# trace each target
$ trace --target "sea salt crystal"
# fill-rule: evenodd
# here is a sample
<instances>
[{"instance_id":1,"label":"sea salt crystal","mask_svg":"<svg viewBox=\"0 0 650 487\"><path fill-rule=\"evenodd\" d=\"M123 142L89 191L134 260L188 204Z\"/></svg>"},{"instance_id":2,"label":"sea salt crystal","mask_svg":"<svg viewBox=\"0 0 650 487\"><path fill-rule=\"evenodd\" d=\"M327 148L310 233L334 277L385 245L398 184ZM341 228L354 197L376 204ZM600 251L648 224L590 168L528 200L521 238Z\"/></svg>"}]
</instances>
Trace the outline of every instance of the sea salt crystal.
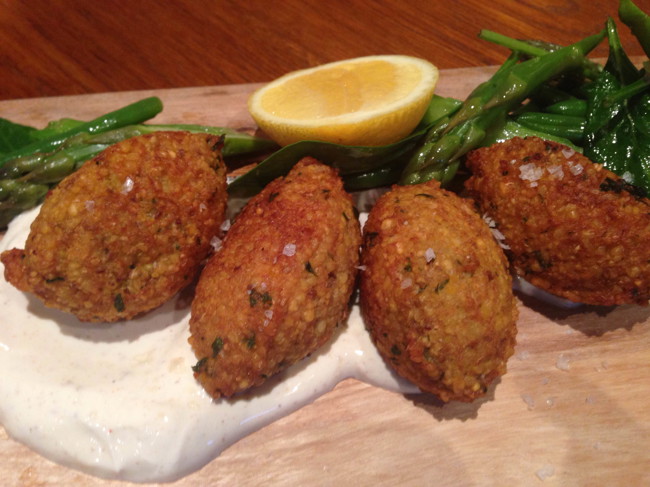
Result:
<instances>
[{"instance_id":1,"label":"sea salt crystal","mask_svg":"<svg viewBox=\"0 0 650 487\"><path fill-rule=\"evenodd\" d=\"M283 255L290 257L295 255L296 251L296 245L292 243L291 243L284 245L283 252L282 250Z\"/></svg>"},{"instance_id":2,"label":"sea salt crystal","mask_svg":"<svg viewBox=\"0 0 650 487\"><path fill-rule=\"evenodd\" d=\"M494 237L497 242L501 248L508 250L510 249L509 245L505 243L505 235L497 229L496 228L492 228L491 230Z\"/></svg>"},{"instance_id":3,"label":"sea salt crystal","mask_svg":"<svg viewBox=\"0 0 650 487\"><path fill-rule=\"evenodd\" d=\"M409 288L412 284L412 279L410 278L405 278L401 283L401 289L405 289Z\"/></svg>"},{"instance_id":4,"label":"sea salt crystal","mask_svg":"<svg viewBox=\"0 0 650 487\"><path fill-rule=\"evenodd\" d=\"M547 169L551 175L552 176L558 179L563 179L564 175L563 169L561 165L552 165L554 166L549 166Z\"/></svg>"},{"instance_id":5,"label":"sea salt crystal","mask_svg":"<svg viewBox=\"0 0 650 487\"><path fill-rule=\"evenodd\" d=\"M436 255L433 249L431 248L427 248L424 254L426 262L429 263L435 259L436 257Z\"/></svg>"},{"instance_id":6,"label":"sea salt crystal","mask_svg":"<svg viewBox=\"0 0 650 487\"><path fill-rule=\"evenodd\" d=\"M91 211L94 210L95 206L95 201L93 200L86 200L84 204L85 208L87 211Z\"/></svg>"},{"instance_id":7,"label":"sea salt crystal","mask_svg":"<svg viewBox=\"0 0 650 487\"><path fill-rule=\"evenodd\" d=\"M122 186L121 192L122 194L126 194L130 192L133 189L134 185L134 181L129 177L127 177L124 182Z\"/></svg>"},{"instance_id":8,"label":"sea salt crystal","mask_svg":"<svg viewBox=\"0 0 650 487\"><path fill-rule=\"evenodd\" d=\"M530 181L532 186L537 186L536 182L542 177L544 172L544 168L536 166L534 163L530 163L519 166L520 173L519 177L523 180Z\"/></svg>"},{"instance_id":9,"label":"sea salt crystal","mask_svg":"<svg viewBox=\"0 0 650 487\"><path fill-rule=\"evenodd\" d=\"M221 224L220 229L221 231L225 233L226 232L230 229L231 225L231 223L230 219L225 219L223 223Z\"/></svg>"},{"instance_id":10,"label":"sea salt crystal","mask_svg":"<svg viewBox=\"0 0 650 487\"><path fill-rule=\"evenodd\" d=\"M496 228L496 224L495 220L490 217L485 213L482 218L488 226L492 232L493 236L501 248L508 250L511 248L505 242L505 235Z\"/></svg>"},{"instance_id":11,"label":"sea salt crystal","mask_svg":"<svg viewBox=\"0 0 650 487\"><path fill-rule=\"evenodd\" d=\"M564 158L568 159L574 155L576 153L574 149L570 148L566 148L561 150L562 154L566 157Z\"/></svg>"},{"instance_id":12,"label":"sea salt crystal","mask_svg":"<svg viewBox=\"0 0 650 487\"><path fill-rule=\"evenodd\" d=\"M360 266L356 266L356 269L362 272L366 270L367 268L367 266L365 265L358 265Z\"/></svg>"},{"instance_id":13,"label":"sea salt crystal","mask_svg":"<svg viewBox=\"0 0 650 487\"><path fill-rule=\"evenodd\" d=\"M621 176L622 179L629 184L633 184L634 182L634 177L629 171L625 171Z\"/></svg>"},{"instance_id":14,"label":"sea salt crystal","mask_svg":"<svg viewBox=\"0 0 650 487\"><path fill-rule=\"evenodd\" d=\"M584 169L582 165L578 163L572 162L574 161L569 161L568 163L569 167L569 171L575 176L576 176L580 175L583 171Z\"/></svg>"},{"instance_id":15,"label":"sea salt crystal","mask_svg":"<svg viewBox=\"0 0 650 487\"><path fill-rule=\"evenodd\" d=\"M221 250L220 249L222 245L222 241L219 237L215 236L211 239L210 244L213 248L215 252L219 250Z\"/></svg>"}]
</instances>

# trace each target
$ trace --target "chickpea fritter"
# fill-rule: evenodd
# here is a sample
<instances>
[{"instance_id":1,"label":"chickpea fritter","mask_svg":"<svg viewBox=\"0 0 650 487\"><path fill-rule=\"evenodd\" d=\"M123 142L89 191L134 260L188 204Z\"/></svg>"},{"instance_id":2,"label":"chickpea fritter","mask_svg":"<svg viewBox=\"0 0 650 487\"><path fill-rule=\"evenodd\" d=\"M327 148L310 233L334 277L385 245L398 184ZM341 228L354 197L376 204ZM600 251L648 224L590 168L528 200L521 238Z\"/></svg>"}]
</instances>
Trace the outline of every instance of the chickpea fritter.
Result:
<instances>
[{"instance_id":1,"label":"chickpea fritter","mask_svg":"<svg viewBox=\"0 0 650 487\"><path fill-rule=\"evenodd\" d=\"M224 217L227 196L225 169L221 155L222 141L216 136L178 132L159 132L129 139L110 147L83 165L79 170L63 180L47 197L31 228L24 250L11 249L0 256L5 266L5 278L20 290L33 293L48 306L74 314L83 322L110 322L132 318L160 306L193 280L211 249L210 241L218 232Z\"/></svg>"},{"instance_id":2,"label":"chickpea fritter","mask_svg":"<svg viewBox=\"0 0 650 487\"><path fill-rule=\"evenodd\" d=\"M444 401L456 400L469 402L483 395L492 381L506 372L506 361L514 352L518 312L505 256L494 239L489 228L467 202L451 192L441 189L437 180L411 186L396 186L381 197L371 211L364 227L360 289L360 306L367 327L381 355L400 375L411 381L423 391L434 393Z\"/></svg>"},{"instance_id":3,"label":"chickpea fritter","mask_svg":"<svg viewBox=\"0 0 650 487\"><path fill-rule=\"evenodd\" d=\"M474 175L466 182L466 187L485 213L495 221L499 232L503 233L515 271L532 284L548 292L575 302L606 306L633 303L647 306L650 295L650 201L621 178L566 146L536 138L516 138L509 141L473 151L468 155L467 164Z\"/></svg>"},{"instance_id":4,"label":"chickpea fritter","mask_svg":"<svg viewBox=\"0 0 650 487\"><path fill-rule=\"evenodd\" d=\"M328 341L337 325L347 318L357 271L361 235L351 198L343 189L342 183L335 170L311 158L305 158L296 165L285 178L278 178L248 202L229 230L220 249L208 262L198 282L190 319L190 343L198 360L193 374L213 398L232 395L263 383L266 379L308 355Z\"/></svg>"}]
</instances>

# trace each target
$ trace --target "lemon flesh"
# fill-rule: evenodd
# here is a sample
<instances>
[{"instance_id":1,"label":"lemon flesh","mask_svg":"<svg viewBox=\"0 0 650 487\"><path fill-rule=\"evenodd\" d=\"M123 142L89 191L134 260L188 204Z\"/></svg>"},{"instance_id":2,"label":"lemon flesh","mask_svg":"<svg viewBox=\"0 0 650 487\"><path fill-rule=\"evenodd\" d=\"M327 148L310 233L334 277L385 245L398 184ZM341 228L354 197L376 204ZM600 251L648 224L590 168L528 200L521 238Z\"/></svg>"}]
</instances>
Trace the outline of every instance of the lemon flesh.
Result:
<instances>
[{"instance_id":1,"label":"lemon flesh","mask_svg":"<svg viewBox=\"0 0 650 487\"><path fill-rule=\"evenodd\" d=\"M385 145L396 141L409 134L421 119L433 94L438 77L438 69L430 63L418 58L397 55L391 56L386 55L350 59L290 73L263 87L252 95L249 101L249 111L261 129L279 144L284 145L302 140L318 140L349 145Z\"/></svg>"}]
</instances>

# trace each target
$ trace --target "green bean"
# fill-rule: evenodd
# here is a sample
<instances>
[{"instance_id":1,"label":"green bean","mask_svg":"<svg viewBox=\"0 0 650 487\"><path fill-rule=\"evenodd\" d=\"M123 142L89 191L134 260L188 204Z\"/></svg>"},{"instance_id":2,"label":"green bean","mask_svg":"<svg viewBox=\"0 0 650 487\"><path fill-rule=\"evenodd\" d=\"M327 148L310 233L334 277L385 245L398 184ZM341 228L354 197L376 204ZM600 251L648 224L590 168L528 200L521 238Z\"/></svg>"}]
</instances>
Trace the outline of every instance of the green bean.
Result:
<instances>
[{"instance_id":1,"label":"green bean","mask_svg":"<svg viewBox=\"0 0 650 487\"><path fill-rule=\"evenodd\" d=\"M587 104L586 100L578 98L570 98L565 100L559 101L546 107L545 111L549 113L581 117L584 118L587 112Z\"/></svg>"},{"instance_id":2,"label":"green bean","mask_svg":"<svg viewBox=\"0 0 650 487\"><path fill-rule=\"evenodd\" d=\"M550 49L548 44L544 44L546 48L540 47L539 43L515 39L487 29L482 29L479 33L479 38L508 48L508 49L536 57L542 56L556 49Z\"/></svg>"},{"instance_id":3,"label":"green bean","mask_svg":"<svg viewBox=\"0 0 650 487\"><path fill-rule=\"evenodd\" d=\"M574 142L580 142L583 138L586 121L584 117L581 117L559 114L536 112L528 112L515 117L515 121L522 125L553 136L566 138Z\"/></svg>"},{"instance_id":4,"label":"green bean","mask_svg":"<svg viewBox=\"0 0 650 487\"><path fill-rule=\"evenodd\" d=\"M391 185L397 182L403 169L401 161L397 160L386 165L367 172L348 175L343 177L344 185L347 191L358 191Z\"/></svg>"},{"instance_id":5,"label":"green bean","mask_svg":"<svg viewBox=\"0 0 650 487\"><path fill-rule=\"evenodd\" d=\"M61 119L50 121L45 128L36 130L31 133L31 138L35 140L42 140L50 138L75 129L83 124L83 121L69 118L61 118Z\"/></svg>"},{"instance_id":6,"label":"green bean","mask_svg":"<svg viewBox=\"0 0 650 487\"><path fill-rule=\"evenodd\" d=\"M537 40L519 40L488 30L484 29L480 31L479 38L509 48L514 52L518 52L529 57L540 57L557 51L563 48L563 46L547 41ZM577 67L581 75L588 79L595 79L602 70L602 66L595 62L585 57L583 57Z\"/></svg>"},{"instance_id":7,"label":"green bean","mask_svg":"<svg viewBox=\"0 0 650 487\"><path fill-rule=\"evenodd\" d=\"M577 98L576 94L567 91L549 83L545 83L538 88L535 92L531 93L530 100L541 107L546 107L569 100Z\"/></svg>"}]
</instances>

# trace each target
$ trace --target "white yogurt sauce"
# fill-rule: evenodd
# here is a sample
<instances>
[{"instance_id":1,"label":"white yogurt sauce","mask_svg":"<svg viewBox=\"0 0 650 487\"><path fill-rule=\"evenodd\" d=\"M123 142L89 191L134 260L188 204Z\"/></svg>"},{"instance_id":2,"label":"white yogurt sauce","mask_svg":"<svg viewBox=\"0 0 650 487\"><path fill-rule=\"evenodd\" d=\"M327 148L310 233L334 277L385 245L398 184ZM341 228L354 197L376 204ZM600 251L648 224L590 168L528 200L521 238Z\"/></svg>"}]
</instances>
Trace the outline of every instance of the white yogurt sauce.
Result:
<instances>
[{"instance_id":1,"label":"white yogurt sauce","mask_svg":"<svg viewBox=\"0 0 650 487\"><path fill-rule=\"evenodd\" d=\"M139 482L173 481L202 467L239 439L315 400L345 378L354 378L395 392L416 393L418 388L394 374L386 365L372 344L355 305L348 322L324 348L248 394L232 400L213 401L193 378L191 367L197 361L187 341L189 334L189 306L177 298L139 319L116 324L83 324L71 315L47 308L35 297L19 291L0 278L0 305L3 311L0 320L0 421L11 436L51 460L96 476ZM15 218L0 244L0 251L15 247L22 248L38 208Z\"/></svg>"}]
</instances>

